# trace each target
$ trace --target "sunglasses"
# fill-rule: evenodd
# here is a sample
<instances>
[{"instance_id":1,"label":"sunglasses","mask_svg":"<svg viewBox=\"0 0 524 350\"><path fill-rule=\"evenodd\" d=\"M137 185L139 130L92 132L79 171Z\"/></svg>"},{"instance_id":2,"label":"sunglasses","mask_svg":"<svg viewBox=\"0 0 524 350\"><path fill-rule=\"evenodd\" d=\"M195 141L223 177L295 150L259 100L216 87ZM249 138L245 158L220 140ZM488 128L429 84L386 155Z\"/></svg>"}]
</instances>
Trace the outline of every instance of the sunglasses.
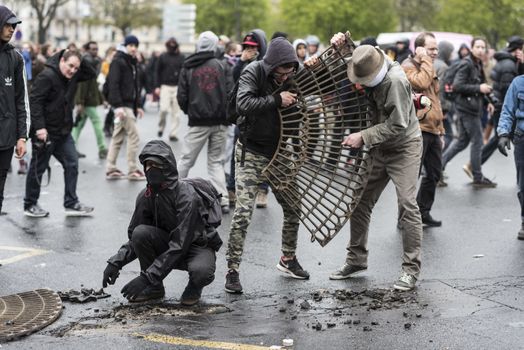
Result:
<instances>
[{"instance_id":1,"label":"sunglasses","mask_svg":"<svg viewBox=\"0 0 524 350\"><path fill-rule=\"evenodd\" d=\"M296 70L293 70L289 72L278 72L274 71L273 74L273 75L278 78L289 77L293 77L296 72Z\"/></svg>"}]
</instances>

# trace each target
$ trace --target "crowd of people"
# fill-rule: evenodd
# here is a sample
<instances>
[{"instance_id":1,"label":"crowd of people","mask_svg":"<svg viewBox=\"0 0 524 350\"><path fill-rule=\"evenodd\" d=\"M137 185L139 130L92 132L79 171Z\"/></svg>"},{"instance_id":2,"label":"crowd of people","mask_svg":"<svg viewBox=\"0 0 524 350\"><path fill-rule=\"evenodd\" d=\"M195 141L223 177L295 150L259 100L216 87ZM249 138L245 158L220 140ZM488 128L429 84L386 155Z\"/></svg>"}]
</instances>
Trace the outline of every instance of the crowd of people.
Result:
<instances>
[{"instance_id":1,"label":"crowd of people","mask_svg":"<svg viewBox=\"0 0 524 350\"><path fill-rule=\"evenodd\" d=\"M57 51L49 45L23 45L18 49L9 43L20 18L4 6L0 6L0 71L5 82L0 109L0 212L5 182L13 152L19 160L19 173L26 174L24 215L36 218L46 217L50 213L38 205L42 179L53 155L64 168L64 204L66 215L79 216L92 215L94 208L80 202L76 192L82 130L89 119L96 134L98 157L106 162L106 180L146 181L145 189L139 194L128 231L129 241L109 260L104 275L104 285L113 284L123 266L138 258L143 272L123 288L122 293L131 301L144 301L164 296L162 281L172 269L189 270L189 283L181 298L188 306L198 302L203 288L214 280L215 253L222 243L209 219L210 208L195 185L184 181L206 142L208 177L216 193L219 211L226 215L233 208L226 255L228 270L224 289L231 293L241 293L240 268L245 239L254 209L266 207L269 186L262 173L278 148L280 129L278 109L297 103L297 93L285 88L296 72L314 66L320 52L320 40L314 35L290 41L286 33L276 32L269 42L261 29L255 29L247 33L239 44L207 30L198 36L195 54L183 55L176 38L165 41L166 52L152 54L147 62L140 50L140 39L129 34L120 45L107 49L104 59L100 57L98 44L91 40L79 48L74 44ZM362 197L351 217L351 235L345 264L329 277L336 280L349 278L367 269L367 240L372 209L390 179L396 187L399 207L398 225L402 232L402 272L393 288L404 291L414 289L420 273L420 256L423 226L442 226L431 214L437 186L446 186L444 169L455 155L470 145L470 162L462 167L476 188L494 188L496 184L483 175L481 167L497 148L506 156L513 141L523 224L517 238L524 239L524 113L522 100L524 81L519 75L524 73L523 38L512 36L504 49L491 55L486 40L479 37L458 49L458 58L452 60L453 44L438 41L431 32L423 32L415 39L413 53L408 39L380 49L373 37L362 40L347 63L347 78L359 87L369 100L369 113L373 115L373 125L365 130L350 133L341 144L352 149L368 146L374 165ZM309 279L309 273L299 264L296 254L299 217L296 210L276 187L273 192L284 213L282 229L282 255L277 265L278 270L296 279ZM170 122L168 141L175 142L184 137L184 150L177 164L170 145L160 140L149 141L139 156L140 131L136 121L143 117L145 101L159 102L158 139L162 138ZM431 102L431 106L417 110L413 102L413 92L424 94ZM127 171L120 170L116 161L125 140L127 145ZM179 134L180 112L187 115L189 129L185 135ZM345 42L345 34L336 33L329 43L338 47ZM26 142L30 138L32 146L29 162L26 153ZM103 104L106 112L105 121L99 115Z\"/></svg>"}]
</instances>

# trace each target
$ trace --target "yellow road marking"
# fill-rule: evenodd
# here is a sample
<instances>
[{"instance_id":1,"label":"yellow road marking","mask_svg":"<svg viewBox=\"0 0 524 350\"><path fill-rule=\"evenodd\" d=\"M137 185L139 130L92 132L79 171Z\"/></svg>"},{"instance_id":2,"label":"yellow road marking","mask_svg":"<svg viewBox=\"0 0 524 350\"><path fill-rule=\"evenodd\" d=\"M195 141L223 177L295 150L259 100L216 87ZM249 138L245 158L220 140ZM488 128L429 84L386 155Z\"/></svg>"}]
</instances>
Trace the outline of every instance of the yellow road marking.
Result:
<instances>
[{"instance_id":1,"label":"yellow road marking","mask_svg":"<svg viewBox=\"0 0 524 350\"><path fill-rule=\"evenodd\" d=\"M233 343L212 341L199 340L185 339L187 338L174 337L155 333L149 334L144 334L134 333L133 335L144 339L152 342L168 344L175 345L183 345L201 347L214 349L229 350L266 350L270 347L264 346L260 346L254 345Z\"/></svg>"},{"instance_id":2,"label":"yellow road marking","mask_svg":"<svg viewBox=\"0 0 524 350\"><path fill-rule=\"evenodd\" d=\"M18 247L8 246L0 246L0 250L4 250L22 252L24 253L22 253L6 259L0 260L0 265L5 265L17 262L21 260L36 256L45 254L49 252L49 251L39 249L29 248Z\"/></svg>"}]
</instances>

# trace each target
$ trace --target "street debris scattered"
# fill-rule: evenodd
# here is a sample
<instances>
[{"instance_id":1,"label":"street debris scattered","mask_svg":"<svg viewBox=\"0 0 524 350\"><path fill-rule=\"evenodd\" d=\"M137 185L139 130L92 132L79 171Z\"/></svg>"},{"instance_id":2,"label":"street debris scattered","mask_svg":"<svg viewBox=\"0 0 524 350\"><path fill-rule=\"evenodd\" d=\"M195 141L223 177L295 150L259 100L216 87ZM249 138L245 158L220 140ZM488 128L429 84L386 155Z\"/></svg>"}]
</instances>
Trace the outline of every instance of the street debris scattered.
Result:
<instances>
[{"instance_id":1,"label":"street debris scattered","mask_svg":"<svg viewBox=\"0 0 524 350\"><path fill-rule=\"evenodd\" d=\"M58 291L58 295L59 295L62 301L67 301L75 303L83 303L95 301L99 299L107 298L112 295L105 293L103 289L96 290L94 289L82 288L80 291L71 289L64 291Z\"/></svg>"}]
</instances>

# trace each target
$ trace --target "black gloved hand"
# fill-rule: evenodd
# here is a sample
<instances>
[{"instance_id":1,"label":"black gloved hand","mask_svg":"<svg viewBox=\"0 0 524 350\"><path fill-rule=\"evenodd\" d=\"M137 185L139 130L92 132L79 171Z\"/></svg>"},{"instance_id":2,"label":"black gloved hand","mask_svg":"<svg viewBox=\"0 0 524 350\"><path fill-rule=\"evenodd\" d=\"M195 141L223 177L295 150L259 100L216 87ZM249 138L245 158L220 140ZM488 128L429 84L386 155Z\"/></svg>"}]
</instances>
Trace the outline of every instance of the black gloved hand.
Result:
<instances>
[{"instance_id":1,"label":"black gloved hand","mask_svg":"<svg viewBox=\"0 0 524 350\"><path fill-rule=\"evenodd\" d=\"M108 284L109 284L113 285L118 277L120 269L115 265L110 263L109 262L103 273L103 288L106 288Z\"/></svg>"},{"instance_id":2,"label":"black gloved hand","mask_svg":"<svg viewBox=\"0 0 524 350\"><path fill-rule=\"evenodd\" d=\"M498 149L503 155L507 157L508 155L506 149L506 147L509 151L511 148L511 143L509 137L506 135L502 136L500 136L498 142Z\"/></svg>"},{"instance_id":3,"label":"black gloved hand","mask_svg":"<svg viewBox=\"0 0 524 350\"><path fill-rule=\"evenodd\" d=\"M150 283L148 279L145 276L141 275L132 280L124 286L121 292L126 299L131 300L138 296Z\"/></svg>"}]
</instances>

